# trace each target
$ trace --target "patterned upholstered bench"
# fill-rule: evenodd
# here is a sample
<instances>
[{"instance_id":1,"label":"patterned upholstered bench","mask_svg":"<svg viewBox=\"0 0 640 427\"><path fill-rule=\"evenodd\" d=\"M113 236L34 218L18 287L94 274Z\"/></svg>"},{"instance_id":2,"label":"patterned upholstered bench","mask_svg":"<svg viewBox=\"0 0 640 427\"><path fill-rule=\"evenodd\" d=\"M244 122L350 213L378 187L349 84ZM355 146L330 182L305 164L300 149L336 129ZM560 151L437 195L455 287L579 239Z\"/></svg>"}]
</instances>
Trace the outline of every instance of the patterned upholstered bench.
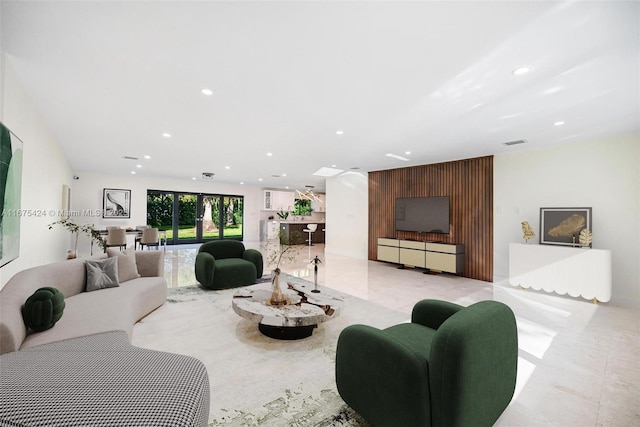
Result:
<instances>
[{"instance_id":1,"label":"patterned upholstered bench","mask_svg":"<svg viewBox=\"0 0 640 427\"><path fill-rule=\"evenodd\" d=\"M0 357L0 426L95 427L160 427L207 426L209 412L209 386L206 368L199 360L187 356L139 348L131 345L125 331L114 331L65 340L5 354Z\"/></svg>"}]
</instances>

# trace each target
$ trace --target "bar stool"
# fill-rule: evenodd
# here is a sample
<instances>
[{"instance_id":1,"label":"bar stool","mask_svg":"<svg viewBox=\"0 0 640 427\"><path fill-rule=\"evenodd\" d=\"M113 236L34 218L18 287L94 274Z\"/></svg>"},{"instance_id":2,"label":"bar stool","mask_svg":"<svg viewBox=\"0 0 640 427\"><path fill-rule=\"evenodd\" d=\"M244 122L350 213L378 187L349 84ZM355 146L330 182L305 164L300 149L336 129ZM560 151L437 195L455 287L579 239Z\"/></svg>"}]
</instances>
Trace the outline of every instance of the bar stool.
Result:
<instances>
[{"instance_id":1,"label":"bar stool","mask_svg":"<svg viewBox=\"0 0 640 427\"><path fill-rule=\"evenodd\" d=\"M314 233L317 229L318 224L309 224L308 223L307 228L303 229L303 232L305 232L309 234L309 240L308 238L309 246L312 246L312 233Z\"/></svg>"}]
</instances>

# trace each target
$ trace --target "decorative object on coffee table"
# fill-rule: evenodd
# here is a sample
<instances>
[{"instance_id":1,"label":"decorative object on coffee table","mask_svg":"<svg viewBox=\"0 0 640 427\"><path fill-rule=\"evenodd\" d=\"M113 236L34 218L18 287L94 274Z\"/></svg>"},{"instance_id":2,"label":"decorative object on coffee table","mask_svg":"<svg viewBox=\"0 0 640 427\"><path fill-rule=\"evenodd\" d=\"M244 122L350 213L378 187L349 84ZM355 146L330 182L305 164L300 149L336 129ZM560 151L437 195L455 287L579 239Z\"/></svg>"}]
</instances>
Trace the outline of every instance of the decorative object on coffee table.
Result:
<instances>
[{"instance_id":1,"label":"decorative object on coffee table","mask_svg":"<svg viewBox=\"0 0 640 427\"><path fill-rule=\"evenodd\" d=\"M281 306L286 305L291 303L290 298L285 295L282 291L280 284L280 276L281 270L277 267L272 273L272 293L270 298L267 304L274 306Z\"/></svg>"},{"instance_id":2,"label":"decorative object on coffee table","mask_svg":"<svg viewBox=\"0 0 640 427\"><path fill-rule=\"evenodd\" d=\"M317 255L316 255L314 259L310 263L314 265L314 289L310 292L316 293L320 293L320 291L317 286L318 272L318 266L321 262L321 261Z\"/></svg>"}]
</instances>

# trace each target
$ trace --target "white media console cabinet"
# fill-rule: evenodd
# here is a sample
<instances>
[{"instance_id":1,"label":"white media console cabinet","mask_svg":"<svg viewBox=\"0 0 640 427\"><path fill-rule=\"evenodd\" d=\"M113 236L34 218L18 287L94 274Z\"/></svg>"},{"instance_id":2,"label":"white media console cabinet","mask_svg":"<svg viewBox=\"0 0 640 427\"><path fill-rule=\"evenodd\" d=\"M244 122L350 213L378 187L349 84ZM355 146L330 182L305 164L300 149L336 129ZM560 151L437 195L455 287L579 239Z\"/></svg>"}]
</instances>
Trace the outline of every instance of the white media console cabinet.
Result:
<instances>
[{"instance_id":1,"label":"white media console cabinet","mask_svg":"<svg viewBox=\"0 0 640 427\"><path fill-rule=\"evenodd\" d=\"M453 244L407 240L388 238L378 238L377 247L377 260L400 264L413 267L418 267L457 274L461 274L464 270L464 245L460 244Z\"/></svg>"},{"instance_id":2,"label":"white media console cabinet","mask_svg":"<svg viewBox=\"0 0 640 427\"><path fill-rule=\"evenodd\" d=\"M610 250L578 248L545 245L512 243L509 247L509 284L517 286L561 294L568 294L573 297L581 296L596 303L599 301L606 302L610 300L612 287L612 255Z\"/></svg>"}]
</instances>

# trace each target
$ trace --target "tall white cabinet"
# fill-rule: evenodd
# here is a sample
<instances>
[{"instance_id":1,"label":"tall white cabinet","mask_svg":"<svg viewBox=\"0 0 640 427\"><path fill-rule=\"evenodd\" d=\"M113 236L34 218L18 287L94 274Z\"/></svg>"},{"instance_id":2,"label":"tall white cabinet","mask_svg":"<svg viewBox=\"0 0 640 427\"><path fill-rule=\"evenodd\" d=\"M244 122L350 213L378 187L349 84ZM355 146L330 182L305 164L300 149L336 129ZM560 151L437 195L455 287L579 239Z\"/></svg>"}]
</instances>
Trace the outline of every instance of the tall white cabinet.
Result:
<instances>
[{"instance_id":1,"label":"tall white cabinet","mask_svg":"<svg viewBox=\"0 0 640 427\"><path fill-rule=\"evenodd\" d=\"M268 190L264 190L263 195L263 210L274 210L281 211L279 210L289 211L293 210L295 202L295 193L293 192L286 191Z\"/></svg>"},{"instance_id":2,"label":"tall white cabinet","mask_svg":"<svg viewBox=\"0 0 640 427\"><path fill-rule=\"evenodd\" d=\"M610 250L563 247L559 246L511 243L509 249L509 283L514 286L557 293L562 295L567 294L574 297L580 296L589 300L606 302L610 300L612 287L612 255Z\"/></svg>"}]
</instances>

